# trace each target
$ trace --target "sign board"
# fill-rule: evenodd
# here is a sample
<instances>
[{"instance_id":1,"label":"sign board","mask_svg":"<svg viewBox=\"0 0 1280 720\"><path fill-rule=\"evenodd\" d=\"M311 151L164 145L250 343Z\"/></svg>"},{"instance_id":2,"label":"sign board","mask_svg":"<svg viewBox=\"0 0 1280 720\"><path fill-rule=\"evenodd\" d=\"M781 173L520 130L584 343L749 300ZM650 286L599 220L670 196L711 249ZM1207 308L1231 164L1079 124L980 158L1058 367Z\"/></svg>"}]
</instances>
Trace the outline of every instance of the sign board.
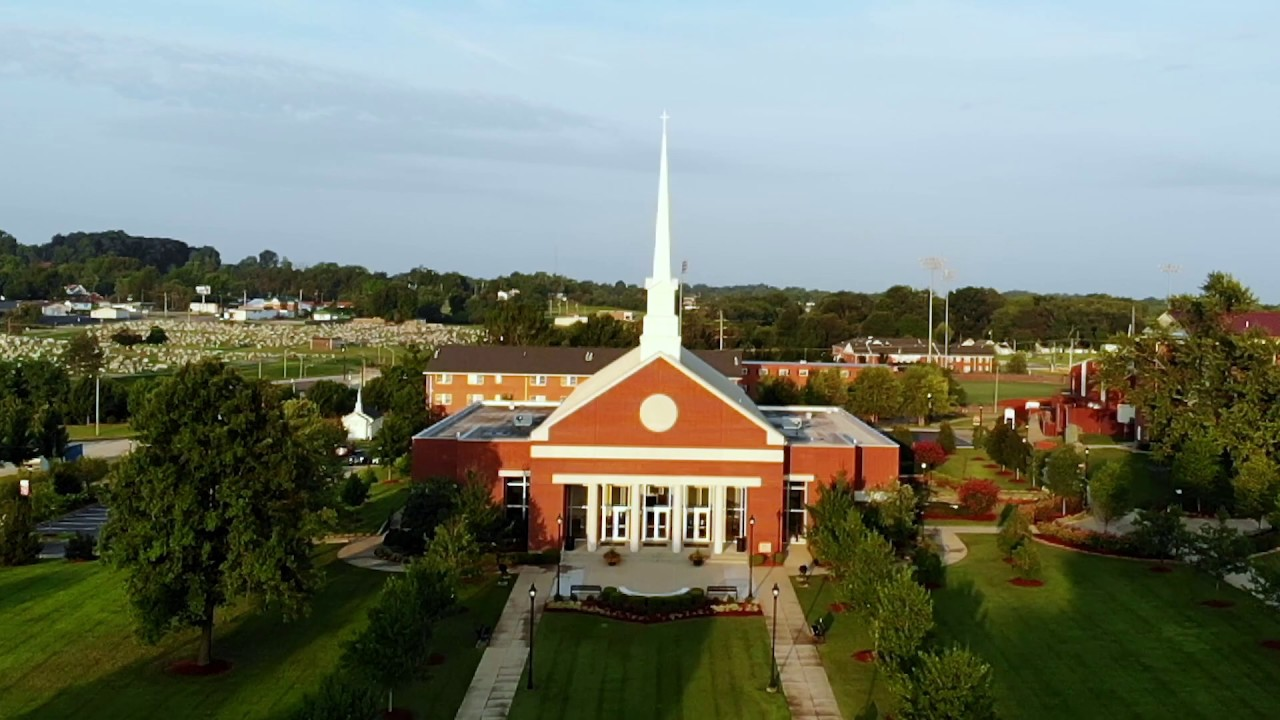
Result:
<instances>
[{"instance_id":1,"label":"sign board","mask_svg":"<svg viewBox=\"0 0 1280 720\"><path fill-rule=\"evenodd\" d=\"M211 294L211 286L205 285L200 285L195 288L195 293L203 296Z\"/></svg>"},{"instance_id":2,"label":"sign board","mask_svg":"<svg viewBox=\"0 0 1280 720\"><path fill-rule=\"evenodd\" d=\"M25 497L30 496L30 479L21 479L19 482L19 495Z\"/></svg>"}]
</instances>

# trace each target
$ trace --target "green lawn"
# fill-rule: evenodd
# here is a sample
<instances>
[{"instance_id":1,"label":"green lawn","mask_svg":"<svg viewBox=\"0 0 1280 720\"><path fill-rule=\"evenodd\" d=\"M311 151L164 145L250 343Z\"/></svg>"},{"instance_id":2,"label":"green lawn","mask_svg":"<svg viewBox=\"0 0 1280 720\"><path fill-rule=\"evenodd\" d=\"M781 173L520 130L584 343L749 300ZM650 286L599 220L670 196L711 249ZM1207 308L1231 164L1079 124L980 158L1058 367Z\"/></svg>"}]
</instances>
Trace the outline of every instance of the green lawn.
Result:
<instances>
[{"instance_id":1,"label":"green lawn","mask_svg":"<svg viewBox=\"0 0 1280 720\"><path fill-rule=\"evenodd\" d=\"M780 720L789 716L783 695L766 693L770 673L769 638L762 618L721 618L686 620L654 625L635 624L576 614L546 613L540 622L535 643L535 690L527 691L522 683L508 716L513 720L564 720L689 718L695 720Z\"/></svg>"},{"instance_id":2,"label":"green lawn","mask_svg":"<svg viewBox=\"0 0 1280 720\"><path fill-rule=\"evenodd\" d=\"M1015 483L1012 475L1006 477L999 475L999 468L987 468L986 465L993 464L986 456L985 451L977 448L958 448L956 452L942 465L936 469L936 474L948 476L954 480L961 482L970 479L982 479L995 481L1004 491L1028 491L1033 489L1030 483L1022 476L1023 482Z\"/></svg>"},{"instance_id":3,"label":"green lawn","mask_svg":"<svg viewBox=\"0 0 1280 720\"><path fill-rule=\"evenodd\" d=\"M215 634L215 655L233 662L232 672L212 678L185 678L166 675L165 667L175 660L195 657L195 632L182 632L152 647L135 639L121 573L96 562L77 564L54 560L0 571L0 717L39 720L80 717L123 718L271 718L287 712L334 665L342 642L366 622L366 613L386 575L335 562L336 547L317 547L317 560L324 565L326 581L306 618L287 624L275 612L255 613L244 607L221 612Z\"/></svg>"},{"instance_id":4,"label":"green lawn","mask_svg":"<svg viewBox=\"0 0 1280 720\"><path fill-rule=\"evenodd\" d=\"M1280 552L1270 552L1266 554L1254 557L1252 561L1256 566L1272 568L1280 572Z\"/></svg>"},{"instance_id":5,"label":"green lawn","mask_svg":"<svg viewBox=\"0 0 1280 720\"><path fill-rule=\"evenodd\" d=\"M1024 398L1029 399L1039 399L1055 395L1065 386L1051 382L1042 383L1030 382L1008 382L1000 381L999 386L999 399L1004 400ZM994 404L996 384L993 380L965 380L961 375L959 382L966 392L968 404L972 406L983 405L990 411Z\"/></svg>"},{"instance_id":6,"label":"green lawn","mask_svg":"<svg viewBox=\"0 0 1280 720\"><path fill-rule=\"evenodd\" d=\"M1278 704L1274 689L1280 682L1280 652L1260 646L1262 640L1280 639L1280 614L1234 588L1215 589L1213 582L1179 565L1170 575L1149 572L1150 563L1096 557L1040 545L1045 587L1020 589L1008 583L1013 571L1001 561L992 536L965 535L970 554L948 570L947 588L933 592L938 643L966 646L993 665L1001 718L1009 719L1144 718L1174 717L1183 718L1275 717ZM848 659L850 654L870 646L865 632L851 616L838 614L822 655L843 713L852 718L868 697L883 698L883 684L873 684L874 667ZM816 619L834 598L828 586L799 591ZM1229 599L1237 605L1223 609L1204 607L1199 601L1215 598Z\"/></svg>"},{"instance_id":7,"label":"green lawn","mask_svg":"<svg viewBox=\"0 0 1280 720\"><path fill-rule=\"evenodd\" d=\"M1177 500L1172 491L1169 483L1164 476L1168 470L1152 462L1152 455L1144 453L1136 453L1120 448L1090 449L1088 456L1090 477L1107 463L1120 462L1127 464L1133 481L1131 488L1131 501L1135 507L1146 508L1154 508L1165 507Z\"/></svg>"},{"instance_id":8,"label":"green lawn","mask_svg":"<svg viewBox=\"0 0 1280 720\"><path fill-rule=\"evenodd\" d=\"M95 428L94 424L82 425L66 425L70 441L74 442L99 439L118 439L135 437L136 433L128 423L118 423L114 424L104 423L99 426L99 434L95 434Z\"/></svg>"},{"instance_id":9,"label":"green lawn","mask_svg":"<svg viewBox=\"0 0 1280 720\"><path fill-rule=\"evenodd\" d=\"M392 483L380 482L370 487L370 495L364 504L353 510L344 510L339 517L339 529L344 532L355 532L376 533L391 514L402 507L407 499L410 485L406 482L396 482ZM368 466L374 468L382 478L386 470L381 467Z\"/></svg>"}]
</instances>

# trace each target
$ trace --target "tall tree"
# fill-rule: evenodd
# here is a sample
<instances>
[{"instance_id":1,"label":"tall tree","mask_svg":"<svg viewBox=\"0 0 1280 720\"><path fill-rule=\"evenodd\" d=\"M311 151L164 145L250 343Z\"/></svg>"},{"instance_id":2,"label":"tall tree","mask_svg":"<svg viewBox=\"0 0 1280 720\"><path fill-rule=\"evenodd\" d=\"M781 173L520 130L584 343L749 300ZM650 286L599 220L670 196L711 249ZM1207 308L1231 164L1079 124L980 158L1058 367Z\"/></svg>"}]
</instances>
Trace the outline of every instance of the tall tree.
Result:
<instances>
[{"instance_id":1,"label":"tall tree","mask_svg":"<svg viewBox=\"0 0 1280 720\"><path fill-rule=\"evenodd\" d=\"M1256 519L1260 530L1264 518L1276 511L1280 505L1280 470L1275 462L1262 452L1257 452L1249 457L1240 466L1236 476L1232 483L1237 514Z\"/></svg>"},{"instance_id":2,"label":"tall tree","mask_svg":"<svg viewBox=\"0 0 1280 720\"><path fill-rule=\"evenodd\" d=\"M803 393L789 377L770 377L761 382L758 392L758 404L763 405L779 405L783 406L799 404L803 398Z\"/></svg>"},{"instance_id":3,"label":"tall tree","mask_svg":"<svg viewBox=\"0 0 1280 720\"><path fill-rule=\"evenodd\" d=\"M1219 507L1229 499L1230 489L1225 482L1222 460L1222 454L1212 438L1206 435L1189 439L1174 455L1171 470L1171 476L1175 488L1186 491L1195 500L1198 512L1202 509L1204 501L1209 501L1212 507Z\"/></svg>"},{"instance_id":4,"label":"tall tree","mask_svg":"<svg viewBox=\"0 0 1280 720\"><path fill-rule=\"evenodd\" d=\"M811 375L805 388L804 397L806 403L816 405L844 406L848 401L848 384L835 368L828 368Z\"/></svg>"},{"instance_id":5,"label":"tall tree","mask_svg":"<svg viewBox=\"0 0 1280 720\"><path fill-rule=\"evenodd\" d=\"M79 332L69 339L64 349L62 357L63 363L73 374L82 375L94 375L99 373L103 366L103 351L97 337L87 332Z\"/></svg>"},{"instance_id":6,"label":"tall tree","mask_svg":"<svg viewBox=\"0 0 1280 720\"><path fill-rule=\"evenodd\" d=\"M916 417L922 425L926 420L926 416L936 417L949 414L952 409L948 383L940 368L933 365L920 364L911 366L903 373L901 382L902 390L902 414Z\"/></svg>"},{"instance_id":7,"label":"tall tree","mask_svg":"<svg viewBox=\"0 0 1280 720\"><path fill-rule=\"evenodd\" d=\"M323 469L330 460L294 434L274 393L263 383L249 381L219 362L208 361L186 366L156 386L132 421L139 434L138 448L119 463L110 494L111 516L105 531L114 561L127 572L126 587L142 636L151 642L182 626L201 629L197 663L205 666L211 661L215 610L236 598L255 597L280 606L289 618L302 610L318 579L311 560L312 542L327 518Z\"/></svg>"},{"instance_id":8,"label":"tall tree","mask_svg":"<svg viewBox=\"0 0 1280 720\"><path fill-rule=\"evenodd\" d=\"M1089 495L1092 513L1104 523L1104 531L1109 529L1109 523L1129 510L1132 506L1132 475L1127 460L1115 459L1102 465L1088 480Z\"/></svg>"},{"instance_id":9,"label":"tall tree","mask_svg":"<svg viewBox=\"0 0 1280 720\"><path fill-rule=\"evenodd\" d=\"M952 648L939 652L923 652L911 676L899 675L892 684L899 702L895 716L907 720L995 720L996 714L992 672L989 665L968 651L960 648Z\"/></svg>"},{"instance_id":10,"label":"tall tree","mask_svg":"<svg viewBox=\"0 0 1280 720\"><path fill-rule=\"evenodd\" d=\"M883 419L897 416L902 405L901 386L895 373L891 369L880 367L863 369L854 379L849 392L849 409L856 415L868 419L873 423L878 423Z\"/></svg>"},{"instance_id":11,"label":"tall tree","mask_svg":"<svg viewBox=\"0 0 1280 720\"><path fill-rule=\"evenodd\" d=\"M29 404L17 396L10 395L0 399L0 461L20 465L34 456L34 451L31 430L32 413Z\"/></svg>"},{"instance_id":12,"label":"tall tree","mask_svg":"<svg viewBox=\"0 0 1280 720\"><path fill-rule=\"evenodd\" d=\"M37 535L30 498L18 495L18 483L14 482L0 485L0 565L9 566L35 562L41 549L41 543Z\"/></svg>"},{"instance_id":13,"label":"tall tree","mask_svg":"<svg viewBox=\"0 0 1280 720\"><path fill-rule=\"evenodd\" d=\"M69 441L68 433L63 423L63 417L58 408L51 404L46 404L37 409L32 417L31 436L32 448L37 456L53 459L62 457L65 451Z\"/></svg>"},{"instance_id":14,"label":"tall tree","mask_svg":"<svg viewBox=\"0 0 1280 720\"><path fill-rule=\"evenodd\" d=\"M1080 467L1083 462L1083 456L1071 446L1063 446L1053 451L1050 455L1046 464L1044 482L1051 492L1058 497L1077 499L1083 492Z\"/></svg>"},{"instance_id":15,"label":"tall tree","mask_svg":"<svg viewBox=\"0 0 1280 720\"><path fill-rule=\"evenodd\" d=\"M508 300L498 303L485 315L484 325L491 342L502 345L542 345L550 335L552 327L543 305L535 299L526 299L524 295L519 295Z\"/></svg>"},{"instance_id":16,"label":"tall tree","mask_svg":"<svg viewBox=\"0 0 1280 720\"><path fill-rule=\"evenodd\" d=\"M874 643L877 659L882 659L895 669L905 670L933 626L932 606L928 591L915 580L912 570L907 566L898 565L887 580L877 587L872 612L870 632Z\"/></svg>"}]
</instances>

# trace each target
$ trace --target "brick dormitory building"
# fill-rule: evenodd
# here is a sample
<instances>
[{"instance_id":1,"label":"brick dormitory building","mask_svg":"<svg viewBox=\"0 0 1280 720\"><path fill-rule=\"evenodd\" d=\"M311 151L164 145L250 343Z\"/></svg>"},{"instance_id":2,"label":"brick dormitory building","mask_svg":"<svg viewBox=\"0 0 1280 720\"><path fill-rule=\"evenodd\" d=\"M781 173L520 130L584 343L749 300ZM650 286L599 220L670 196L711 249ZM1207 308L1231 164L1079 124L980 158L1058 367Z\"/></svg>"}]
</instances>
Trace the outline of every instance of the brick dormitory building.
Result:
<instances>
[{"instance_id":1,"label":"brick dormitory building","mask_svg":"<svg viewBox=\"0 0 1280 720\"><path fill-rule=\"evenodd\" d=\"M647 309L639 346L628 350L512 347L443 348L426 375L431 402L448 409L450 416L417 434L412 442L414 479L473 477L488 484L513 521L527 528L528 545L535 550L555 546L559 530L592 553L607 545L638 552L643 546L662 546L679 553L694 545L716 555L754 540L754 552L773 552L805 539L806 509L826 480L842 472L864 493L897 485L898 445L839 407L762 407L753 402L740 384L746 375L740 356L731 352L696 353L682 347L676 303L678 281L672 272L666 134L664 125L652 276L646 281Z\"/></svg>"}]
</instances>

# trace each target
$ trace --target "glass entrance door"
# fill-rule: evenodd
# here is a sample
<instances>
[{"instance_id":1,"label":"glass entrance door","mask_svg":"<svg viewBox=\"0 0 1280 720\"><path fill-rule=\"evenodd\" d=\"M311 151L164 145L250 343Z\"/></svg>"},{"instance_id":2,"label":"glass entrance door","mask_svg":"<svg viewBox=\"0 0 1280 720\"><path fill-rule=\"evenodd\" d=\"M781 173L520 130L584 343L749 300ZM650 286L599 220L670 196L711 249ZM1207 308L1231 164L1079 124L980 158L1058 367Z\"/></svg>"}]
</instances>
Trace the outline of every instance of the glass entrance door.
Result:
<instances>
[{"instance_id":1,"label":"glass entrance door","mask_svg":"<svg viewBox=\"0 0 1280 720\"><path fill-rule=\"evenodd\" d=\"M670 540L670 489L662 486L646 486L644 500L645 525L643 539L647 543L664 543Z\"/></svg>"},{"instance_id":2,"label":"glass entrance door","mask_svg":"<svg viewBox=\"0 0 1280 720\"><path fill-rule=\"evenodd\" d=\"M604 491L606 501L602 509L603 517L603 523L602 540L606 542L621 542L628 539L630 526L630 488L626 486L605 486Z\"/></svg>"},{"instance_id":3,"label":"glass entrance door","mask_svg":"<svg viewBox=\"0 0 1280 720\"><path fill-rule=\"evenodd\" d=\"M711 515L710 508L710 488L704 487L687 487L686 492L686 505L684 530L684 538L687 542L695 544L704 544L710 542Z\"/></svg>"},{"instance_id":4,"label":"glass entrance door","mask_svg":"<svg viewBox=\"0 0 1280 720\"><path fill-rule=\"evenodd\" d=\"M787 481L787 497L786 528L789 541L793 543L804 543L807 524L806 493L807 484L802 481Z\"/></svg>"}]
</instances>

